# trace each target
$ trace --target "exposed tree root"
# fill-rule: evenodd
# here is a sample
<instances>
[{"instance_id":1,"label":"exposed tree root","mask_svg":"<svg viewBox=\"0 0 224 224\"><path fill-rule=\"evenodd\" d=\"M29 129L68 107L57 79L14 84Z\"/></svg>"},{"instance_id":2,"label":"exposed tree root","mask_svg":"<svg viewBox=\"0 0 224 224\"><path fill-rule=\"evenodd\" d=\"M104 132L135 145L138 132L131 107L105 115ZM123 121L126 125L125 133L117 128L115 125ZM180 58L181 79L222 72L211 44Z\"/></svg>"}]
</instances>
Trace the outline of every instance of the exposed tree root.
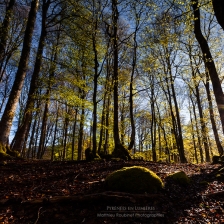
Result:
<instances>
[{"instance_id":1,"label":"exposed tree root","mask_svg":"<svg viewBox=\"0 0 224 224\"><path fill-rule=\"evenodd\" d=\"M14 200L10 199L6 200L6 199L0 201L0 205L7 205L7 206L20 203L24 205L40 205L38 206L45 205L55 203L85 203L91 201L97 202L98 201L102 202L103 201L111 201L109 202L116 201L114 202L120 201L125 202L123 201L130 202L141 202L144 200L152 200L163 201L165 198L165 196L161 194L133 194L121 192L113 192L109 191L105 192L79 196L56 196L52 198L46 198L38 199L27 201L23 201L18 199L14 199Z\"/></svg>"},{"instance_id":2,"label":"exposed tree root","mask_svg":"<svg viewBox=\"0 0 224 224\"><path fill-rule=\"evenodd\" d=\"M4 146L1 142L0 145L0 161L9 160L23 160L20 156L19 152L15 151L12 151L9 146Z\"/></svg>"}]
</instances>

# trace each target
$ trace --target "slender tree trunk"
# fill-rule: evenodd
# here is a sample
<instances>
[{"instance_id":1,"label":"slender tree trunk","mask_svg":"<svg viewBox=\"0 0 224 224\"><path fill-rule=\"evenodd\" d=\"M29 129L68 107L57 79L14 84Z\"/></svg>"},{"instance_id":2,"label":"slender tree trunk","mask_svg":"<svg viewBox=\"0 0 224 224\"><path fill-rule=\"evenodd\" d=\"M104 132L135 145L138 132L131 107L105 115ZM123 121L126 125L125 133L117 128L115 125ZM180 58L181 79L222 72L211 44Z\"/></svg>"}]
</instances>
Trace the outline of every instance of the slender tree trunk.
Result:
<instances>
[{"instance_id":1,"label":"slender tree trunk","mask_svg":"<svg viewBox=\"0 0 224 224\"><path fill-rule=\"evenodd\" d=\"M98 68L99 64L98 61L98 54L96 46L96 36L98 25L98 24L96 19L95 26L95 33L94 33L92 38L93 43L94 59L95 64L94 67L94 83L93 100L93 125L92 129L93 133L92 138L93 146L92 150L94 157L96 157L97 145L96 135L97 129L97 95L98 77Z\"/></svg>"},{"instance_id":2,"label":"slender tree trunk","mask_svg":"<svg viewBox=\"0 0 224 224\"><path fill-rule=\"evenodd\" d=\"M56 107L57 111L56 116L55 126L53 140L52 144L51 157L51 161L54 161L54 157L55 147L56 140L57 130L58 124L59 110L59 106L58 108L56 104Z\"/></svg>"},{"instance_id":3,"label":"slender tree trunk","mask_svg":"<svg viewBox=\"0 0 224 224\"><path fill-rule=\"evenodd\" d=\"M118 95L119 97L118 90L118 52L118 25L118 19L119 15L118 10L118 0L112 0L112 26L113 34L112 32L113 61L114 62L113 67L113 85L114 105L114 123L113 130L115 147L113 153L114 157L120 157L124 159L131 159L131 158L128 152L121 143L119 135L119 115L118 117L119 111L119 102Z\"/></svg>"},{"instance_id":4,"label":"slender tree trunk","mask_svg":"<svg viewBox=\"0 0 224 224\"><path fill-rule=\"evenodd\" d=\"M114 59L113 74L113 79L114 87L113 85L114 101L114 125L113 129L114 135L115 151L121 144L119 134L119 130L118 111L118 42L117 35L118 21L118 17L117 0L112 0L112 13L113 31L113 55Z\"/></svg>"},{"instance_id":5,"label":"slender tree trunk","mask_svg":"<svg viewBox=\"0 0 224 224\"><path fill-rule=\"evenodd\" d=\"M39 145L37 156L38 159L41 159L41 155L43 150L44 150L44 144L46 136L47 126L48 115L49 107L49 103L50 102L46 101L44 109L43 117L42 122L41 133ZM48 90L47 93L48 94L49 94Z\"/></svg>"},{"instance_id":6,"label":"slender tree trunk","mask_svg":"<svg viewBox=\"0 0 224 224\"><path fill-rule=\"evenodd\" d=\"M201 129L202 136L202 140L204 145L205 152L206 162L210 162L209 148L207 140L207 130L202 110L200 95L199 87L199 83L196 82L196 75L193 66L192 57L191 48L190 46L189 52L190 62L192 73L193 83L194 81L195 94L197 102L200 119ZM198 73L200 74L200 72L198 69Z\"/></svg>"},{"instance_id":7,"label":"slender tree trunk","mask_svg":"<svg viewBox=\"0 0 224 224\"><path fill-rule=\"evenodd\" d=\"M195 138L194 126L193 123L192 114L191 110L189 110L190 112L190 118L191 124L192 138L194 149L194 153L196 162L198 165L198 158L196 145Z\"/></svg>"},{"instance_id":8,"label":"slender tree trunk","mask_svg":"<svg viewBox=\"0 0 224 224\"><path fill-rule=\"evenodd\" d=\"M166 77L166 82L168 95L168 97L166 92L166 97L169 104L170 109L170 113L172 120L172 130L171 132L174 136L176 144L178 151L180 151L180 147L179 143L178 132L177 128L176 119L173 111L173 107L171 94L168 80L168 77ZM175 145L173 144L170 145L174 145L172 147Z\"/></svg>"},{"instance_id":9,"label":"slender tree trunk","mask_svg":"<svg viewBox=\"0 0 224 224\"><path fill-rule=\"evenodd\" d=\"M183 140L182 134L182 130L179 111L177 100L176 98L176 94L174 86L174 81L172 76L171 69L170 61L168 61L169 75L170 75L171 85L172 94L175 108L176 118L178 133L177 140L178 138L177 144L180 146L178 147L179 155L181 163L187 163L187 160L185 156Z\"/></svg>"},{"instance_id":10,"label":"slender tree trunk","mask_svg":"<svg viewBox=\"0 0 224 224\"><path fill-rule=\"evenodd\" d=\"M105 137L104 152L104 154L108 154L109 150L108 152L109 137L109 127L110 123L109 125L110 108L111 102L111 98L110 94L108 94L107 103L106 109L105 124L106 128Z\"/></svg>"},{"instance_id":11,"label":"slender tree trunk","mask_svg":"<svg viewBox=\"0 0 224 224\"><path fill-rule=\"evenodd\" d=\"M70 118L66 117L64 123L64 138L63 151L62 160L64 161L66 159L67 155L67 148L66 150L67 141L68 131L69 119Z\"/></svg>"},{"instance_id":12,"label":"slender tree trunk","mask_svg":"<svg viewBox=\"0 0 224 224\"><path fill-rule=\"evenodd\" d=\"M204 83L207 95L207 96L209 107L210 118L211 122L214 135L217 148L220 155L221 157L223 154L223 148L221 144L217 128L214 116L213 106L212 101L210 89L209 84L209 79L207 75L207 72L206 74L206 78L207 76L206 83Z\"/></svg>"},{"instance_id":13,"label":"slender tree trunk","mask_svg":"<svg viewBox=\"0 0 224 224\"><path fill-rule=\"evenodd\" d=\"M133 109L133 88L134 76L136 64L137 56L137 46L138 48L137 41L137 31L139 23L139 21L137 21L137 25L134 34L134 48L132 61L132 65L131 78L129 88L130 93L129 100L129 105L130 103L129 109L130 113L131 129L131 135L130 142L128 148L128 150L130 150L134 147L135 141L135 136L136 134L134 116Z\"/></svg>"},{"instance_id":14,"label":"slender tree trunk","mask_svg":"<svg viewBox=\"0 0 224 224\"><path fill-rule=\"evenodd\" d=\"M30 85L28 97L22 123L21 124L17 130L15 137L15 141L12 149L15 150L20 151L24 142L26 133L27 133L29 125L31 122L32 116L32 112L34 108L35 94L38 87L37 81L38 81L39 74L42 62L42 57L43 51L45 44L45 39L47 34L46 29L46 22L47 12L50 4L49 0L48 2L44 1L43 3L42 10L42 28L40 37L39 42L34 69Z\"/></svg>"},{"instance_id":15,"label":"slender tree trunk","mask_svg":"<svg viewBox=\"0 0 224 224\"><path fill-rule=\"evenodd\" d=\"M99 155L102 154L102 149L101 151L103 141L103 137L105 128L104 129L105 121L105 115L106 111L105 113L106 107L106 101L107 91L105 91L104 96L103 102L103 106L101 120L101 124L100 135L98 147L98 153ZM108 87L104 88L107 89L107 88Z\"/></svg>"},{"instance_id":16,"label":"slender tree trunk","mask_svg":"<svg viewBox=\"0 0 224 224\"><path fill-rule=\"evenodd\" d=\"M37 158L38 148L37 146L40 132L39 128L40 130L41 117L41 113L39 113L38 123L35 131L35 141L33 147L32 155L32 159L35 158Z\"/></svg>"},{"instance_id":17,"label":"slender tree trunk","mask_svg":"<svg viewBox=\"0 0 224 224\"><path fill-rule=\"evenodd\" d=\"M30 157L30 153L32 152L32 148L34 144L34 139L36 127L38 119L37 118L40 111L39 112L40 106L40 101L37 101L36 110L32 117L34 120L32 127L31 134L29 141L29 145L27 155L28 160ZM31 156L32 158L32 155Z\"/></svg>"},{"instance_id":18,"label":"slender tree trunk","mask_svg":"<svg viewBox=\"0 0 224 224\"><path fill-rule=\"evenodd\" d=\"M9 98L0 123L0 142L3 146L7 146L8 138L10 134L10 130L12 125L12 122L16 109L25 78L28 65L29 58L31 46L33 32L39 3L39 0L33 0L31 4L31 8L29 14L25 33L24 38L23 47L20 60L15 78L14 84L13 84Z\"/></svg>"},{"instance_id":19,"label":"slender tree trunk","mask_svg":"<svg viewBox=\"0 0 224 224\"><path fill-rule=\"evenodd\" d=\"M197 119L195 104L194 103L192 97L190 97L190 101L191 99L193 109L194 117L196 125L196 130L198 138L198 145L200 154L201 162L202 164L204 161L204 157L202 147L201 141L201 137L199 133L199 131Z\"/></svg>"},{"instance_id":20,"label":"slender tree trunk","mask_svg":"<svg viewBox=\"0 0 224 224\"><path fill-rule=\"evenodd\" d=\"M75 120L73 126L72 141L72 162L74 159L75 145L75 137L76 131L77 117L78 110L76 107L75 112Z\"/></svg>"},{"instance_id":21,"label":"slender tree trunk","mask_svg":"<svg viewBox=\"0 0 224 224\"><path fill-rule=\"evenodd\" d=\"M163 132L163 136L165 141L165 154L166 154L168 158L168 162L170 163L170 152L167 139L166 134L166 132L164 126L162 126L162 121L159 108L158 104L156 103L157 110L158 112L159 120L159 124L158 124L160 128L160 130L161 128Z\"/></svg>"},{"instance_id":22,"label":"slender tree trunk","mask_svg":"<svg viewBox=\"0 0 224 224\"><path fill-rule=\"evenodd\" d=\"M198 0L191 0L193 9L194 17L194 32L197 40L201 48L203 55L203 62L204 60L206 70L208 70L213 87L213 89L220 116L221 121L222 125L222 130L224 134L224 106L223 108L224 102L224 97L221 85L217 71L210 50L209 46L207 42L207 41L203 35L201 30L200 19L200 11L198 3Z\"/></svg>"},{"instance_id":23,"label":"slender tree trunk","mask_svg":"<svg viewBox=\"0 0 224 224\"><path fill-rule=\"evenodd\" d=\"M151 129L150 127L151 135L152 151L152 157L154 162L158 161L157 160L156 149L155 150L156 144L156 134L154 130L155 127L156 129L156 124L155 111L155 107L154 90L154 77L150 77L152 78L151 87L151 117L152 115L151 124Z\"/></svg>"},{"instance_id":24,"label":"slender tree trunk","mask_svg":"<svg viewBox=\"0 0 224 224\"><path fill-rule=\"evenodd\" d=\"M205 152L206 162L210 162L209 147L208 148L207 136L207 132L205 123L203 114L202 109L199 90L198 85L195 86L196 92L196 96L199 113L201 126L202 138L202 139L204 146Z\"/></svg>"},{"instance_id":25,"label":"slender tree trunk","mask_svg":"<svg viewBox=\"0 0 224 224\"><path fill-rule=\"evenodd\" d=\"M10 0L8 6L6 8L6 12L5 17L2 24L0 31L0 63L2 62L5 56L5 51L8 38L10 26L10 22L13 15L13 8L15 4L16 1L14 0ZM1 83L1 78L0 81ZM1 73L1 69L0 71Z\"/></svg>"},{"instance_id":26,"label":"slender tree trunk","mask_svg":"<svg viewBox=\"0 0 224 224\"><path fill-rule=\"evenodd\" d=\"M121 144L124 145L125 131L125 113L124 115L125 111L125 105L124 101L125 95L124 93L123 97L120 107L120 134L121 132L120 136Z\"/></svg>"},{"instance_id":27,"label":"slender tree trunk","mask_svg":"<svg viewBox=\"0 0 224 224\"><path fill-rule=\"evenodd\" d=\"M83 145L84 128L85 110L84 105L84 102L82 106L81 117L79 130L78 145L78 160L81 160L82 159ZM84 92L82 95L82 99L84 99Z\"/></svg>"}]
</instances>

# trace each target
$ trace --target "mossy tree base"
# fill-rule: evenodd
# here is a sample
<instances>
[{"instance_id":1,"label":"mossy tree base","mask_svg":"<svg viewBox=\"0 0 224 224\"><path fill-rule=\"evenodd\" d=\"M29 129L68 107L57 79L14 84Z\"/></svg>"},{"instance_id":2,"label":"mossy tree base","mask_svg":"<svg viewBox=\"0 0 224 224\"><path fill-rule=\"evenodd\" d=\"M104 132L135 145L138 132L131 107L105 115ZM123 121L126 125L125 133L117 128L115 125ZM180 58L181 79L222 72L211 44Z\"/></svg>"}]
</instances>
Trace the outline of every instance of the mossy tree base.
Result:
<instances>
[{"instance_id":1,"label":"mossy tree base","mask_svg":"<svg viewBox=\"0 0 224 224\"><path fill-rule=\"evenodd\" d=\"M121 144L120 144L116 146L115 147L115 148L112 154L113 157L116 158L120 158L126 160L130 160L132 159L127 149Z\"/></svg>"},{"instance_id":2,"label":"mossy tree base","mask_svg":"<svg viewBox=\"0 0 224 224\"><path fill-rule=\"evenodd\" d=\"M20 156L19 152L15 151L12 151L9 146L4 146L1 142L0 145L0 160L5 160L18 159L16 158L23 159L21 158L20 157Z\"/></svg>"}]
</instances>

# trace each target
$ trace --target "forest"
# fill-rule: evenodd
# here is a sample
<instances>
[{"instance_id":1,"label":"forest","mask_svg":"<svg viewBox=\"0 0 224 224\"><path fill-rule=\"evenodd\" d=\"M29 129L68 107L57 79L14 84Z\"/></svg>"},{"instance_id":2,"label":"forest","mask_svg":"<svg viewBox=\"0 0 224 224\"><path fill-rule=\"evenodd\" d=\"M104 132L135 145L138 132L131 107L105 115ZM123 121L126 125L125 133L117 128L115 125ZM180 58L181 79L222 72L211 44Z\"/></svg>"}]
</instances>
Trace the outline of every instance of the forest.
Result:
<instances>
[{"instance_id":1,"label":"forest","mask_svg":"<svg viewBox=\"0 0 224 224\"><path fill-rule=\"evenodd\" d=\"M30 1L2 0L0 4L1 31L0 36L0 135L1 155L19 156L23 158L58 160L85 160L85 149L89 148L94 158L111 154L115 157L142 158L153 161L204 163L212 161L212 156L223 155L224 101L222 86L223 76L223 46L224 23L222 15L224 9L222 1L216 0L186 1L126 0L122 1L112 0L103 1L99 0L72 1L54 0Z\"/></svg>"},{"instance_id":2,"label":"forest","mask_svg":"<svg viewBox=\"0 0 224 224\"><path fill-rule=\"evenodd\" d=\"M106 223L110 224L202 223L224 223L224 96L223 92L224 68L223 60L224 56L224 0L38 0L0 0L0 224L27 224Z\"/></svg>"}]
</instances>

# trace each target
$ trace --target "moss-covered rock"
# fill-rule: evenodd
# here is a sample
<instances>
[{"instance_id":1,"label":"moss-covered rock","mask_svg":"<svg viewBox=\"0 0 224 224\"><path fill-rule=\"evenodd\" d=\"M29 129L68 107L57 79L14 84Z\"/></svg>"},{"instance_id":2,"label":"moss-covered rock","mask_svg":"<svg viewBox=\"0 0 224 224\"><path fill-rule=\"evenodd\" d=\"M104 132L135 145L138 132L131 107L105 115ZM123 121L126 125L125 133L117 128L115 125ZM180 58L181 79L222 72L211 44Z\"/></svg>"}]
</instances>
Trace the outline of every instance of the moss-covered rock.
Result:
<instances>
[{"instance_id":1,"label":"moss-covered rock","mask_svg":"<svg viewBox=\"0 0 224 224\"><path fill-rule=\"evenodd\" d=\"M133 193L155 193L162 189L163 187L163 183L161 179L152 171L144 167L136 166L132 166L134 167L125 167L112 173L106 178L105 182L105 186L107 190L126 192Z\"/></svg>"},{"instance_id":2,"label":"moss-covered rock","mask_svg":"<svg viewBox=\"0 0 224 224\"><path fill-rule=\"evenodd\" d=\"M176 183L182 185L188 185L190 183L190 179L189 178L184 171L178 171L176 172L171 174L167 176L167 179L171 179L172 180Z\"/></svg>"}]
</instances>

